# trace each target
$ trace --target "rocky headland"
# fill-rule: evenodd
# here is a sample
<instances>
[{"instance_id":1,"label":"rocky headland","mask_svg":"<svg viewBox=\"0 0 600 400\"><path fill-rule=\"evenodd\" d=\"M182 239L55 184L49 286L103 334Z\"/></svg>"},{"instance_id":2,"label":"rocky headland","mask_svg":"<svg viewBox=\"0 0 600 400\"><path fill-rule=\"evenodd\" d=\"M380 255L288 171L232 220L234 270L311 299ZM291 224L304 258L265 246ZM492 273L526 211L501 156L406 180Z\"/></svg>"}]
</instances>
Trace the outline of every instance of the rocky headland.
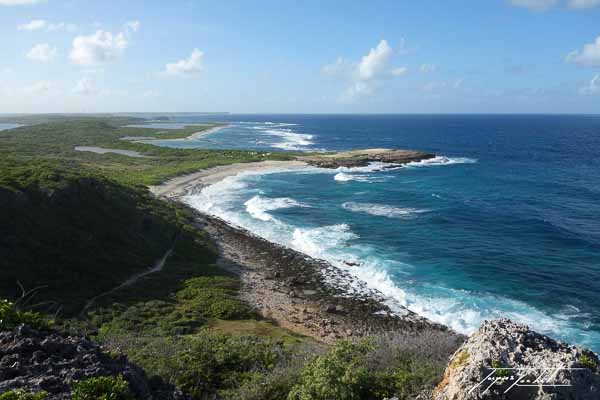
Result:
<instances>
[{"instance_id":1,"label":"rocky headland","mask_svg":"<svg viewBox=\"0 0 600 400\"><path fill-rule=\"evenodd\" d=\"M411 162L416 162L434 158L436 155L432 153L408 150L384 149L373 148L375 149L368 149L339 152L332 154L328 154L304 156L297 157L298 161L303 161L310 165L322 168L357 167L367 166L370 162L378 162L396 164L405 164Z\"/></svg>"}]
</instances>

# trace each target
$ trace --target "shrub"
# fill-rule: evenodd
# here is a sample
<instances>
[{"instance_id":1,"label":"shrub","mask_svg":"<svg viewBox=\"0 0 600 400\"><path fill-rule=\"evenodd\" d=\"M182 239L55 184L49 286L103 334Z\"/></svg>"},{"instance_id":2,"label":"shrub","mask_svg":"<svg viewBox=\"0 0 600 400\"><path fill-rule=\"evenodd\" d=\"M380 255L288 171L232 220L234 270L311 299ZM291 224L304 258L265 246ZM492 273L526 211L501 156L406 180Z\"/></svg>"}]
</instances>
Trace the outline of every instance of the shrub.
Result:
<instances>
[{"instance_id":1,"label":"shrub","mask_svg":"<svg viewBox=\"0 0 600 400\"><path fill-rule=\"evenodd\" d=\"M120 341L115 337L107 344L112 347L118 347L128 354L129 359L141 367L151 376L157 376L169 383L175 385L185 392L198 399L211 398L215 393L236 388L259 377L262 373L272 370L285 353L281 346L271 341L254 336L236 336L202 331L191 337L151 337L139 338L123 337Z\"/></svg>"},{"instance_id":2,"label":"shrub","mask_svg":"<svg viewBox=\"0 0 600 400\"><path fill-rule=\"evenodd\" d=\"M237 292L239 288L239 280L226 276L205 276L191 279L185 282L185 287L176 294L177 299L183 303L183 310L193 309L201 312L204 317L208 318L231 319L240 319L252 317L253 315L250 307L236 298Z\"/></svg>"},{"instance_id":3,"label":"shrub","mask_svg":"<svg viewBox=\"0 0 600 400\"><path fill-rule=\"evenodd\" d=\"M597 366L597 362L590 357L586 355L581 355L579 358L579 362L585 367L590 368L588 369L595 370Z\"/></svg>"},{"instance_id":4,"label":"shrub","mask_svg":"<svg viewBox=\"0 0 600 400\"><path fill-rule=\"evenodd\" d=\"M47 397L47 392L42 391L35 393L26 392L22 390L14 390L0 394L0 400L43 400Z\"/></svg>"},{"instance_id":5,"label":"shrub","mask_svg":"<svg viewBox=\"0 0 600 400\"><path fill-rule=\"evenodd\" d=\"M134 398L129 389L128 383L123 378L121 374L116 377L112 376L91 378L75 383L72 389L72 400L133 400Z\"/></svg>"},{"instance_id":6,"label":"shrub","mask_svg":"<svg viewBox=\"0 0 600 400\"><path fill-rule=\"evenodd\" d=\"M372 380L371 374L364 364L366 356L373 348L371 344L365 341L358 343L353 343L346 341L340 341L325 355L317 358L306 366L301 375L299 383L293 387L288 396L288 400L332 400L367 399L371 398Z\"/></svg>"},{"instance_id":7,"label":"shrub","mask_svg":"<svg viewBox=\"0 0 600 400\"><path fill-rule=\"evenodd\" d=\"M26 324L35 329L43 329L48 328L48 322L41 314L28 311L21 311L11 302L5 299L0 299L0 330L10 330L21 324Z\"/></svg>"}]
</instances>

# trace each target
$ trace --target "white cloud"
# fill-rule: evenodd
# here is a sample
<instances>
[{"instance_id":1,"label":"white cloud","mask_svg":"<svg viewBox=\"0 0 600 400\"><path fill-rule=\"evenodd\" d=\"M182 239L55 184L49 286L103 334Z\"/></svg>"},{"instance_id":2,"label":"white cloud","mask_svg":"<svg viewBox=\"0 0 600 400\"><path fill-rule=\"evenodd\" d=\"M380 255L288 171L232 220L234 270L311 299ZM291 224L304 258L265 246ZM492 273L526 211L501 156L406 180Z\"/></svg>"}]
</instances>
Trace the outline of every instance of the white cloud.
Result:
<instances>
[{"instance_id":1,"label":"white cloud","mask_svg":"<svg viewBox=\"0 0 600 400\"><path fill-rule=\"evenodd\" d=\"M87 66L99 65L115 61L124 51L128 45L127 39L123 33L113 34L110 32L99 30L94 34L86 36L82 35L77 37L73 40L72 49L69 58L76 64Z\"/></svg>"},{"instance_id":2,"label":"white cloud","mask_svg":"<svg viewBox=\"0 0 600 400\"><path fill-rule=\"evenodd\" d=\"M436 65L432 64L422 64L420 67L420 71L423 73L428 73L433 72L437 69Z\"/></svg>"},{"instance_id":3,"label":"white cloud","mask_svg":"<svg viewBox=\"0 0 600 400\"><path fill-rule=\"evenodd\" d=\"M140 21L134 20L135 21L130 21L126 22L125 27L127 29L129 29L133 31L133 32L137 32L140 29L141 25Z\"/></svg>"},{"instance_id":4,"label":"white cloud","mask_svg":"<svg viewBox=\"0 0 600 400\"><path fill-rule=\"evenodd\" d=\"M29 31L46 30L50 32L63 30L71 32L75 31L78 28L72 24L66 24L65 22L51 23L45 20L39 19L31 20L30 22L18 25L17 28L20 31Z\"/></svg>"},{"instance_id":5,"label":"white cloud","mask_svg":"<svg viewBox=\"0 0 600 400\"><path fill-rule=\"evenodd\" d=\"M406 67L399 67L391 70L391 74L394 76L403 76L407 74L408 72L408 68Z\"/></svg>"},{"instance_id":6,"label":"white cloud","mask_svg":"<svg viewBox=\"0 0 600 400\"><path fill-rule=\"evenodd\" d=\"M46 3L46 0L0 0L0 6L11 6L26 5L30 5L40 3Z\"/></svg>"},{"instance_id":7,"label":"white cloud","mask_svg":"<svg viewBox=\"0 0 600 400\"><path fill-rule=\"evenodd\" d=\"M599 6L600 6L600 0L569 0L567 4L568 7L572 9L586 9L593 8Z\"/></svg>"},{"instance_id":8,"label":"white cloud","mask_svg":"<svg viewBox=\"0 0 600 400\"><path fill-rule=\"evenodd\" d=\"M596 74L591 80L588 85L585 86L580 89L580 93L583 94L600 94L600 74Z\"/></svg>"},{"instance_id":9,"label":"white cloud","mask_svg":"<svg viewBox=\"0 0 600 400\"><path fill-rule=\"evenodd\" d=\"M514 6L519 7L526 8L532 11L545 11L557 4L558 0L509 0L509 3Z\"/></svg>"},{"instance_id":10,"label":"white cloud","mask_svg":"<svg viewBox=\"0 0 600 400\"><path fill-rule=\"evenodd\" d=\"M43 44L38 44L33 47L26 55L27 58L31 60L39 61L47 63L53 61L56 57L58 53L57 47L52 47L46 43L41 43Z\"/></svg>"},{"instance_id":11,"label":"white cloud","mask_svg":"<svg viewBox=\"0 0 600 400\"><path fill-rule=\"evenodd\" d=\"M14 70L10 67L3 67L1 70L2 73L5 74L10 74L14 72Z\"/></svg>"},{"instance_id":12,"label":"white cloud","mask_svg":"<svg viewBox=\"0 0 600 400\"><path fill-rule=\"evenodd\" d=\"M383 78L393 76L399 76L404 75L407 71L406 67L397 68L390 71L388 68L388 64L393 52L393 50L385 39L382 39L375 48L371 48L367 54L361 58L359 62L353 63L339 56L334 63L326 65L320 70L323 75L340 77L344 80L349 81L349 85L338 98L344 102L350 102L366 95L372 94L375 90L379 81ZM402 40L401 46L404 50L404 41Z\"/></svg>"},{"instance_id":13,"label":"white cloud","mask_svg":"<svg viewBox=\"0 0 600 400\"><path fill-rule=\"evenodd\" d=\"M52 86L51 82L47 81L40 81L28 86L24 87L18 90L21 93L25 95L38 95L49 91L52 87Z\"/></svg>"},{"instance_id":14,"label":"white cloud","mask_svg":"<svg viewBox=\"0 0 600 400\"><path fill-rule=\"evenodd\" d=\"M162 73L162 75L169 76L181 76L185 77L198 75L202 72L203 68L203 52L196 48L195 48L187 59L183 59L173 63L166 64L165 69Z\"/></svg>"},{"instance_id":15,"label":"white cloud","mask_svg":"<svg viewBox=\"0 0 600 400\"><path fill-rule=\"evenodd\" d=\"M581 52L576 50L568 54L566 58L567 62L575 63L584 66L600 66L600 35L594 43L589 44L585 44L583 49Z\"/></svg>"},{"instance_id":16,"label":"white cloud","mask_svg":"<svg viewBox=\"0 0 600 400\"><path fill-rule=\"evenodd\" d=\"M358 79L365 81L372 79L384 69L392 53L392 49L388 44L386 40L381 40L375 49L373 47L367 55L363 56L357 68Z\"/></svg>"},{"instance_id":17,"label":"white cloud","mask_svg":"<svg viewBox=\"0 0 600 400\"><path fill-rule=\"evenodd\" d=\"M43 29L45 29L48 23L44 20L38 19L36 20L31 20L30 22L23 24L18 25L17 29L20 31L33 31Z\"/></svg>"},{"instance_id":18,"label":"white cloud","mask_svg":"<svg viewBox=\"0 0 600 400\"><path fill-rule=\"evenodd\" d=\"M98 93L98 91L93 82L89 77L83 77L78 81L76 85L72 90L72 92L79 95L88 96Z\"/></svg>"}]
</instances>

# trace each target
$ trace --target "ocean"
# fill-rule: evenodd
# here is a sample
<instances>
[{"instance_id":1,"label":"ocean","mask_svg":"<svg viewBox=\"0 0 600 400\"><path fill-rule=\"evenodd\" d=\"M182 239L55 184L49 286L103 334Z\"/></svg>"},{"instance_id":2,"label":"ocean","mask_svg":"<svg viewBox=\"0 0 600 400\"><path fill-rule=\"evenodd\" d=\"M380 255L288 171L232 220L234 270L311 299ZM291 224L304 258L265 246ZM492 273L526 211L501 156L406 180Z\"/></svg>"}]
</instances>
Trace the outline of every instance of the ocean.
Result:
<instances>
[{"instance_id":1,"label":"ocean","mask_svg":"<svg viewBox=\"0 0 600 400\"><path fill-rule=\"evenodd\" d=\"M471 333L486 319L505 317L522 322L543 333L600 351L600 150L600 116L500 115L230 115L215 117L232 125L197 141L161 142L168 147L237 148L271 151L325 151L377 147L423 150L437 153L436 159L394 168L375 164L362 168L328 170L309 167L291 171L282 170L234 176L185 198L190 205L247 229L267 239L327 261L351 273L385 295L392 308L401 305L463 333ZM206 116L177 116L176 123L205 122Z\"/></svg>"}]
</instances>

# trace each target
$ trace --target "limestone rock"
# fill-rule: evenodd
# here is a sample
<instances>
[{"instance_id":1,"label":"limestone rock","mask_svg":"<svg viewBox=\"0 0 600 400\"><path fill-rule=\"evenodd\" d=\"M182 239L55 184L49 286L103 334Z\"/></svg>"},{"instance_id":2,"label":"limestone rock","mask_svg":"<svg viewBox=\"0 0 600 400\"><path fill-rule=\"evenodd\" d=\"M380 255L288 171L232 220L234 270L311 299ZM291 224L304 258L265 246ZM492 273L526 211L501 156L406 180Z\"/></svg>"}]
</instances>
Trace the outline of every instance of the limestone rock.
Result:
<instances>
[{"instance_id":1,"label":"limestone rock","mask_svg":"<svg viewBox=\"0 0 600 400\"><path fill-rule=\"evenodd\" d=\"M599 361L597 355L590 350L556 341L544 335L532 331L525 325L514 323L507 319L486 321L453 355L447 368L443 379L434 392L434 400L505 399L526 400L549 399L576 399L585 400L600 399L600 382Z\"/></svg>"}]
</instances>

